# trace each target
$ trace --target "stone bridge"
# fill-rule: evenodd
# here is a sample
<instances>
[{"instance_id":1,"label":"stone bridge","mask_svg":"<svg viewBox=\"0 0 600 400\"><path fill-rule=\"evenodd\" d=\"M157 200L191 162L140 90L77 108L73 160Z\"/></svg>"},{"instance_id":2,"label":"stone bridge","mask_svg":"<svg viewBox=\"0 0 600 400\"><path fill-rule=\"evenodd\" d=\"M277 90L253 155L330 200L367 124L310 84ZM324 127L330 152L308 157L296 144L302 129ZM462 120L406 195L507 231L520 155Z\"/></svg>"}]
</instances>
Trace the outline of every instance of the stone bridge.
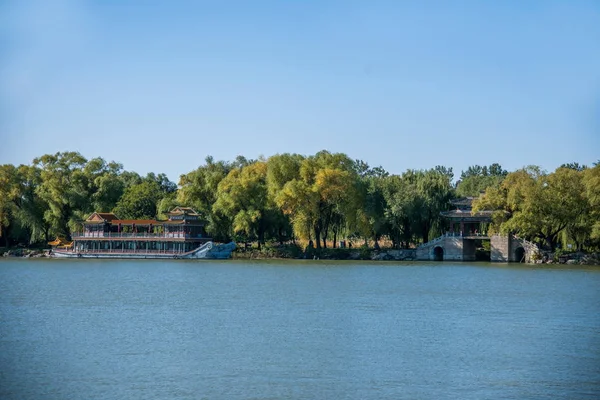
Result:
<instances>
[{"instance_id":1,"label":"stone bridge","mask_svg":"<svg viewBox=\"0 0 600 400\"><path fill-rule=\"evenodd\" d=\"M476 240L490 240L491 248L491 262L530 262L533 255L538 251L537 246L531 243L513 236L503 236L495 235L490 237L478 235L474 236L462 236L455 234L446 234L420 246L416 250L416 260L447 261L475 261L476 257Z\"/></svg>"}]
</instances>

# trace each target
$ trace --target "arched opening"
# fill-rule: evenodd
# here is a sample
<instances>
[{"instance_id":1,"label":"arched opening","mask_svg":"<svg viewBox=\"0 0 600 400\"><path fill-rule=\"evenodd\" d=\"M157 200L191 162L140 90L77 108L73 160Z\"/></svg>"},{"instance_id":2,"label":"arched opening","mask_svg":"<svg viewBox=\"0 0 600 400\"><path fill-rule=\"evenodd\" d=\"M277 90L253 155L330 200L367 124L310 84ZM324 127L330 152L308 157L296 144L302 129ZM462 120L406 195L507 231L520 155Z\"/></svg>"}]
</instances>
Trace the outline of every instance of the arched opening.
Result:
<instances>
[{"instance_id":1,"label":"arched opening","mask_svg":"<svg viewBox=\"0 0 600 400\"><path fill-rule=\"evenodd\" d=\"M490 262L491 260L491 244L490 240L475 240L476 254L476 261Z\"/></svg>"},{"instance_id":2,"label":"arched opening","mask_svg":"<svg viewBox=\"0 0 600 400\"><path fill-rule=\"evenodd\" d=\"M433 253L434 257L434 261L443 261L444 253L444 251L442 247L438 246L437 245L434 249Z\"/></svg>"},{"instance_id":3,"label":"arched opening","mask_svg":"<svg viewBox=\"0 0 600 400\"><path fill-rule=\"evenodd\" d=\"M520 262L518 263L525 262L525 249L522 247L518 247L515 251L515 262Z\"/></svg>"}]
</instances>

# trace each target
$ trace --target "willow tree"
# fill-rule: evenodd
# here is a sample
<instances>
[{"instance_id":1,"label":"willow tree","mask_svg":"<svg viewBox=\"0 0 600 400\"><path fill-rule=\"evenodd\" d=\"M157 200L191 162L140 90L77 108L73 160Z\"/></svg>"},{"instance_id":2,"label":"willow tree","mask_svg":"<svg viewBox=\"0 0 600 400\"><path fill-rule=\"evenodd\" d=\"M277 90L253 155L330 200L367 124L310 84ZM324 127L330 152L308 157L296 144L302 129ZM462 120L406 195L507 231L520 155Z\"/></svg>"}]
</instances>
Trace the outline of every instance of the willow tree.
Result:
<instances>
[{"instance_id":1,"label":"willow tree","mask_svg":"<svg viewBox=\"0 0 600 400\"><path fill-rule=\"evenodd\" d=\"M450 200L453 196L452 179L452 170L439 166L438 167L422 172L417 175L417 192L419 200L419 206L418 211L415 216L419 222L418 229L424 243L429 240L432 230L436 229L438 235L442 230L443 220L440 213L448 209Z\"/></svg>"},{"instance_id":2,"label":"willow tree","mask_svg":"<svg viewBox=\"0 0 600 400\"><path fill-rule=\"evenodd\" d=\"M387 207L387 203L385 195L385 183L386 179L389 175L381 166L372 168L365 162L361 160L355 160L355 170L358 175L358 196L356 199L356 214L355 225L359 233L366 238L372 238L377 246L380 238L384 235L393 237L392 227L385 215L385 211Z\"/></svg>"},{"instance_id":3,"label":"willow tree","mask_svg":"<svg viewBox=\"0 0 600 400\"><path fill-rule=\"evenodd\" d=\"M585 194L589 208L586 220L589 225L589 236L590 244L596 249L600 248L600 163L596 163L593 168L589 168L583 172L583 176L582 181L585 188Z\"/></svg>"},{"instance_id":4,"label":"willow tree","mask_svg":"<svg viewBox=\"0 0 600 400\"><path fill-rule=\"evenodd\" d=\"M18 170L13 164L0 165L0 237L4 238L5 246L9 245L9 237L10 231L18 221L16 219L16 204L21 196L20 180Z\"/></svg>"},{"instance_id":5,"label":"willow tree","mask_svg":"<svg viewBox=\"0 0 600 400\"><path fill-rule=\"evenodd\" d=\"M416 179L414 171L407 171L402 176L398 175L393 175L385 179L383 186L383 192L386 203L384 213L386 221L390 226L390 238L395 246L408 247L418 229L418 215L421 204L416 185Z\"/></svg>"},{"instance_id":6,"label":"willow tree","mask_svg":"<svg viewBox=\"0 0 600 400\"><path fill-rule=\"evenodd\" d=\"M44 218L52 227L57 235L70 236L72 224L77 218L76 212L83 210L90 210L91 198L88 188L87 178L83 170L87 161L82 155L76 152L60 152L53 155L45 155L33 160L33 165L41 169L41 182L36 190L37 195L47 203L49 207L45 214Z\"/></svg>"},{"instance_id":7,"label":"willow tree","mask_svg":"<svg viewBox=\"0 0 600 400\"><path fill-rule=\"evenodd\" d=\"M491 188L482 196L474 202L474 211L485 210L497 210L493 217L493 226L495 230L504 234L513 233L525 238L539 241L547 245L552 250L556 247L561 233L565 229L578 223L588 207L588 202L585 196L586 191L583 179L583 172L568 168L559 168L553 173L549 174L534 165L508 174L506 178L498 188Z\"/></svg>"},{"instance_id":8,"label":"willow tree","mask_svg":"<svg viewBox=\"0 0 600 400\"><path fill-rule=\"evenodd\" d=\"M346 223L351 223L355 220L358 176L354 168L354 162L344 154L321 151L314 156L306 158L301 162L298 177L287 182L277 195L276 202L286 215L290 216L296 235L310 240L314 239L317 248L326 247L330 228L336 242L339 227Z\"/></svg>"},{"instance_id":9,"label":"willow tree","mask_svg":"<svg viewBox=\"0 0 600 400\"><path fill-rule=\"evenodd\" d=\"M207 230L216 238L227 238L230 228L230 221L222 219L220 216L213 213L213 204L217 201L218 185L228 174L232 169L231 164L224 161L215 162L213 158L208 156L205 161L205 165L200 166L195 170L180 176L179 184L179 188L176 199L179 204L192 207L208 222Z\"/></svg>"},{"instance_id":10,"label":"willow tree","mask_svg":"<svg viewBox=\"0 0 600 400\"><path fill-rule=\"evenodd\" d=\"M212 208L214 214L226 216L232 223L232 229L234 233L243 235L246 239L258 238L259 250L265 241L265 232L267 228L269 215L275 211L269 208L267 184L266 180L267 174L267 162L258 161L242 167L233 169L219 184L217 190L217 199Z\"/></svg>"},{"instance_id":11,"label":"willow tree","mask_svg":"<svg viewBox=\"0 0 600 400\"><path fill-rule=\"evenodd\" d=\"M18 167L19 190L16 197L12 197L15 205L15 217L19 221L20 225L28 230L30 243L43 241L48 243L51 233L51 225L45 219L45 215L49 208L48 203L38 196L36 192L37 186L41 184L41 174L39 169L33 166L23 165Z\"/></svg>"}]
</instances>

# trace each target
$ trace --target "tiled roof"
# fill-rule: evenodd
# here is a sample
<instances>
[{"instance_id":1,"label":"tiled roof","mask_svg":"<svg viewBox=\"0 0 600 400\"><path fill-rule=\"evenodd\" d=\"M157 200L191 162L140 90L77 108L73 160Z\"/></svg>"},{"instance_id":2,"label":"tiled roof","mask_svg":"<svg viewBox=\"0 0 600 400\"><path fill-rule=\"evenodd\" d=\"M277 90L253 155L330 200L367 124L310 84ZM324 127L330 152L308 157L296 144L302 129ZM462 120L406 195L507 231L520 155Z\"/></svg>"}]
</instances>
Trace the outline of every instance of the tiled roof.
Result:
<instances>
[{"instance_id":1,"label":"tiled roof","mask_svg":"<svg viewBox=\"0 0 600 400\"><path fill-rule=\"evenodd\" d=\"M135 224L139 226L147 225L151 224L156 226L163 225L172 225L187 224L191 223L183 220L177 220L173 221L169 220L114 220L110 223L114 226L119 224L124 225L130 225ZM195 222L197 221L192 221Z\"/></svg>"},{"instance_id":2,"label":"tiled roof","mask_svg":"<svg viewBox=\"0 0 600 400\"><path fill-rule=\"evenodd\" d=\"M109 222L118 218L114 213L96 212L95 212L88 217L86 221L93 222Z\"/></svg>"},{"instance_id":3,"label":"tiled roof","mask_svg":"<svg viewBox=\"0 0 600 400\"><path fill-rule=\"evenodd\" d=\"M191 216L198 216L197 212L192 208L190 207L178 207L180 206L176 207L168 213L166 214L169 215L181 215L183 214Z\"/></svg>"},{"instance_id":4,"label":"tiled roof","mask_svg":"<svg viewBox=\"0 0 600 400\"><path fill-rule=\"evenodd\" d=\"M190 221L185 219L158 221L160 220L136 220L132 219L120 220L114 213L96 212L88 217L84 224L103 224L107 222L113 225L134 225L132 224L141 225L161 225L166 224L170 225L187 224L198 224L201 222L197 220ZM182 215L199 217L199 215L190 207L176 207L166 215Z\"/></svg>"},{"instance_id":5,"label":"tiled roof","mask_svg":"<svg viewBox=\"0 0 600 400\"><path fill-rule=\"evenodd\" d=\"M130 225L134 224L139 225L147 225L151 224L156 225L160 225L161 223L160 221L154 220L114 220L110 222L113 225L119 225L117 224L126 225Z\"/></svg>"},{"instance_id":6,"label":"tiled roof","mask_svg":"<svg viewBox=\"0 0 600 400\"><path fill-rule=\"evenodd\" d=\"M178 225L182 224L191 225L202 225L204 224L200 221L171 220L114 220L109 223L113 226L120 225L128 225L147 226L151 224L155 226L166 225ZM84 221L84 225L104 224L104 221Z\"/></svg>"},{"instance_id":7,"label":"tiled roof","mask_svg":"<svg viewBox=\"0 0 600 400\"><path fill-rule=\"evenodd\" d=\"M107 221L111 221L116 220L119 218L113 213L97 213L98 215Z\"/></svg>"},{"instance_id":8,"label":"tiled roof","mask_svg":"<svg viewBox=\"0 0 600 400\"><path fill-rule=\"evenodd\" d=\"M472 213L471 210L450 210L452 211L441 212L440 214L445 217L452 218L484 218L488 219L492 217L494 211L481 211L476 213Z\"/></svg>"},{"instance_id":9,"label":"tiled roof","mask_svg":"<svg viewBox=\"0 0 600 400\"><path fill-rule=\"evenodd\" d=\"M477 199L474 197L462 197L464 198L455 199L450 201L450 203L454 205L471 206L473 201L473 200Z\"/></svg>"}]
</instances>

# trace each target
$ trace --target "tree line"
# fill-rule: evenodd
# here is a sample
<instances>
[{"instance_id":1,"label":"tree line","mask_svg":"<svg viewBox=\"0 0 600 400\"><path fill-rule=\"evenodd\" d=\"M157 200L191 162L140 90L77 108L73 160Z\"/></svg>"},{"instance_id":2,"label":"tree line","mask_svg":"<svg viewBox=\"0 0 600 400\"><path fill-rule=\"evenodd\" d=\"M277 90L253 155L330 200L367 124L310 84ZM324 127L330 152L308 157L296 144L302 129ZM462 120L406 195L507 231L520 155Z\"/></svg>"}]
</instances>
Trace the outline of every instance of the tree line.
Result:
<instances>
[{"instance_id":1,"label":"tree line","mask_svg":"<svg viewBox=\"0 0 600 400\"><path fill-rule=\"evenodd\" d=\"M509 173L498 164L468 167L455 183L452 168L440 166L425 170L408 170L401 174L389 174L382 166L373 167L361 160L354 160L345 154L322 151L310 156L285 153L250 161L241 155L232 161L216 161L210 156L196 169L180 176L177 185L162 174L149 173L145 176L124 169L122 164L100 158L87 159L77 152L61 152L36 158L30 165L0 165L0 242L5 245L45 243L57 236L66 237L81 229L81 224L93 211L113 212L121 219L164 219L167 212L177 205L194 207L207 223L207 231L217 240L256 241L260 246L269 241L282 243L301 240L319 248L335 247L340 240L378 243L383 237L394 247L410 247L427 241L445 232L447 225L439 213L451 208L450 199L467 196L479 197L474 204L476 210L495 210L491 231L512 233L550 247L571 244L580 249L598 249L600 242L600 166L596 164L589 168L575 163L563 165L550 174L537 167L528 167Z\"/></svg>"}]
</instances>

